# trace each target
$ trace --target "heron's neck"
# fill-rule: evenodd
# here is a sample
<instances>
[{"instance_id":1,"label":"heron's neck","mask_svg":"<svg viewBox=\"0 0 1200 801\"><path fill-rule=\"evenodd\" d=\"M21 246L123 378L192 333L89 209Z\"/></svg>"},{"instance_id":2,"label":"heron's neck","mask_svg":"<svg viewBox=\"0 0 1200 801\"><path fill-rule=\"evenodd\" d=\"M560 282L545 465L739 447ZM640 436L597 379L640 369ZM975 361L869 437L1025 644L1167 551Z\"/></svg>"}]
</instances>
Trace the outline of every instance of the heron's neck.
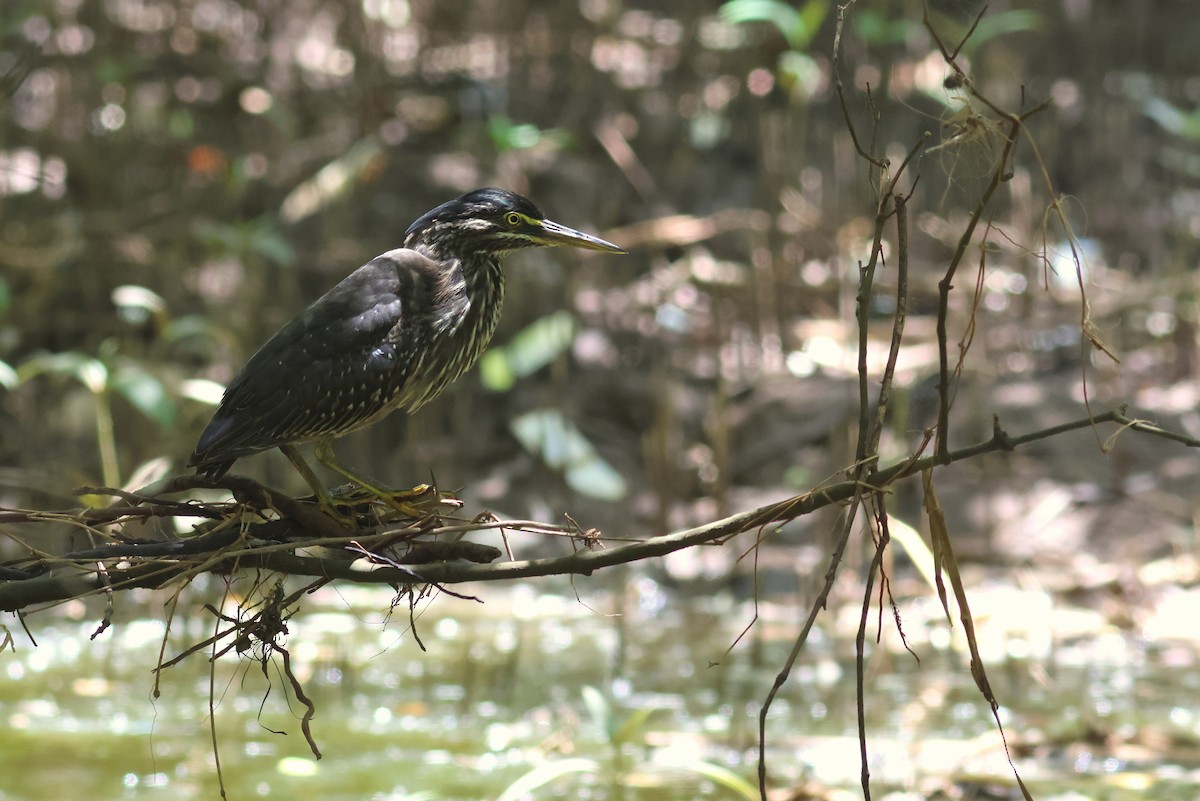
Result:
<instances>
[{"instance_id":1,"label":"heron's neck","mask_svg":"<svg viewBox=\"0 0 1200 801\"><path fill-rule=\"evenodd\" d=\"M433 321L435 329L449 333L469 333L470 341L486 343L494 330L503 300L504 288L504 277L499 257L493 254L471 253L447 257L426 251L427 256L443 265L438 293L439 300L434 307L440 310L438 317Z\"/></svg>"}]
</instances>

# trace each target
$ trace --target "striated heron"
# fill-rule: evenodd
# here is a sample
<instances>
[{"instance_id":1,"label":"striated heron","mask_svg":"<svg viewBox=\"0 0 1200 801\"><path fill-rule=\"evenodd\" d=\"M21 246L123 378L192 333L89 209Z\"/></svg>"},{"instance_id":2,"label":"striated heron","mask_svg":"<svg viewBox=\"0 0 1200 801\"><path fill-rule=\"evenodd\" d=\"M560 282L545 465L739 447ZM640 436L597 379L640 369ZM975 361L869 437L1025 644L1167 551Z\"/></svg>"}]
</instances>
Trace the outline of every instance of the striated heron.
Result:
<instances>
[{"instance_id":1,"label":"striated heron","mask_svg":"<svg viewBox=\"0 0 1200 801\"><path fill-rule=\"evenodd\" d=\"M371 424L397 409L413 411L431 400L477 361L493 334L501 312L504 288L500 257L520 249L543 246L566 246L624 254L613 244L546 219L531 201L507 190L479 189L432 209L409 226L402 247L383 254L357 269L272 336L251 358L227 388L218 409L199 440L188 464L206 477L219 478L241 457L279 447L324 502L330 498L293 446L298 443L317 440L316 456L323 464L366 489L386 495L342 466L333 454L331 440Z\"/></svg>"}]
</instances>

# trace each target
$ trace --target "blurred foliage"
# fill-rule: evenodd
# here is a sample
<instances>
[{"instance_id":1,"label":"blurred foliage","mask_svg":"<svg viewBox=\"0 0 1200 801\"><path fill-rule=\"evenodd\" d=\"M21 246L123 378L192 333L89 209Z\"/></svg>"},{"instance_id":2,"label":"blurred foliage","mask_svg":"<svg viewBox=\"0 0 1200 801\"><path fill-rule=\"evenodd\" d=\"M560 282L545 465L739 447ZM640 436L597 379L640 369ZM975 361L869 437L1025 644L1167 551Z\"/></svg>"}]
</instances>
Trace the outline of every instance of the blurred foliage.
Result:
<instances>
[{"instance_id":1,"label":"blurred foliage","mask_svg":"<svg viewBox=\"0 0 1200 801\"><path fill-rule=\"evenodd\" d=\"M8 314L12 299L8 282L0 276L0 356L6 355L9 343L16 338L17 332L6 324ZM0 389L12 389L18 384L18 379L15 369L4 359L0 357Z\"/></svg>"},{"instance_id":2,"label":"blurred foliage","mask_svg":"<svg viewBox=\"0 0 1200 801\"><path fill-rule=\"evenodd\" d=\"M847 135L846 114L871 152L896 163L929 131L933 138L909 171L911 305L884 458L910 455L930 424L937 283L1000 152L1002 126L962 90L921 20L923 3L895 0L850 5L837 77L831 56L837 0L732 0L702 4L432 0L272 3L250 0L6 0L0 4L0 463L0 505L37 508L44 494L93 483L135 486L183 463L226 383L265 338L356 266L399 244L408 223L434 205L477 186L502 185L526 193L553 219L606 236L632 252L618 261L550 250L511 259L504 322L480 368L410 420L395 416L338 444L340 458L397 486L434 475L476 507L522 517L570 517L618 536L668 531L810 488L854 461L857 272L873 236L876 183ZM951 338L975 337L956 398L955 443L990 438L994 417L1027 431L1081 416L1079 402L1133 402L1140 416L1200 434L1195 263L1200 254L1200 148L1194 31L1168 3L1010 1L990 4L961 51L972 81L1005 108L1050 107L1034 119L985 221L989 245L972 248L952 299ZM1105 460L1091 440L1065 438L943 476L938 490L964 554L1029 564L1051 548L1029 532L1083 532L1063 550L1134 564L1195 540L1197 466L1129 437ZM751 592L809 593L825 559L824 522L811 516L742 549L702 549L694 564L662 564L663 577L688 587L758 568ZM508 789L515 798L562 781L671 781L679 777L644 757L653 705L622 714L599 691L587 691L595 753L547 762ZM914 528L920 502L902 485L887 500L903 552L926 574L932 558ZM887 338L898 243L889 228L867 342L872 355ZM952 48L973 28L982 2L931 0L933 23ZM1046 206L1067 196L1084 261L1077 273ZM677 767L745 798L754 794L736 774L696 759ZM268 483L300 487L285 460L267 454L237 465ZM1081 285L1092 321L1124 361L1096 359L1080 330ZM838 77L850 92L844 110L832 88ZM1124 575L1085 563L1080 575Z\"/></svg>"},{"instance_id":3,"label":"blurred foliage","mask_svg":"<svg viewBox=\"0 0 1200 801\"><path fill-rule=\"evenodd\" d=\"M197 223L196 236L214 255L231 257L239 260L247 257L260 256L279 265L288 265L294 261L295 255L288 241L281 233L273 220L258 219L228 225L208 222ZM300 202L291 205L300 206L289 215L289 204L285 202L284 213L293 222L317 210L319 204L308 205ZM293 194L289 200L297 196Z\"/></svg>"},{"instance_id":4,"label":"blurred foliage","mask_svg":"<svg viewBox=\"0 0 1200 801\"><path fill-rule=\"evenodd\" d=\"M481 359L479 364L481 379L485 387L495 392L504 392L513 389L519 379L529 376L544 368L569 349L575 332L574 318L570 312L560 311L535 321L513 337L507 344L491 348Z\"/></svg>"},{"instance_id":5,"label":"blurred foliage","mask_svg":"<svg viewBox=\"0 0 1200 801\"><path fill-rule=\"evenodd\" d=\"M730 0L721 6L721 16L732 23L762 22L771 24L783 35L792 50L804 50L809 46L830 11L830 3L826 0L810 0L798 5L777 0Z\"/></svg>"},{"instance_id":6,"label":"blurred foliage","mask_svg":"<svg viewBox=\"0 0 1200 801\"><path fill-rule=\"evenodd\" d=\"M720 505L844 467L840 435L849 420L850 296L870 221L872 188L848 141L831 71L834 1L739 0L674 8L596 0L557 4L373 0L268 5L245 0L8 0L0 5L0 458L10 465L0 502L20 506L34 468L69 488L166 455L179 470L222 387L264 338L356 266L397 245L408 223L436 203L480 185L501 184L529 194L552 218L618 239L633 255L602 265L578 254L534 253L512 260L504 320L482 368L410 420L390 419L338 446L343 459L400 483L434 474L513 514L549 507L602 515L611 527L636 530L700 520ZM1178 387L1194 375L1198 223L1193 36L1154 3L1119 8L1108 0L1058 4L1019 0L989 6L963 50L975 82L1014 109L1051 98L1051 110L1034 121L1037 151L1023 146L992 221L1004 231L988 258L979 296L983 382L1034 378L1046 409L1061 369L1081 364L1075 296L1035 252L1062 234L1044 231L1044 171L1058 193L1077 199L1079 233L1088 240L1092 311L1129 359L1125 374L1098 374L1092 388L1116 396L1140 386ZM930 129L935 141L917 167L911 259L929 276L943 263L997 153L997 128L946 84L947 70L914 2L881 2L851 6L841 62L852 115L878 152L894 158ZM895 453L923 426L921 342L914 342L899 389L912 392L911 419L896 420ZM936 0L932 18L954 44L974 25L981 2ZM297 480L283 460L263 456L238 467L282 485ZM916 282L912 315L929 313L932 282ZM963 411L984 432L988 405L979 402ZM1169 409L1189 408L1181 389Z\"/></svg>"},{"instance_id":7,"label":"blurred foliage","mask_svg":"<svg viewBox=\"0 0 1200 801\"><path fill-rule=\"evenodd\" d=\"M615 502L625 497L627 490L626 479L601 457L585 435L557 409L538 409L521 415L510 422L512 433L526 450L540 457L547 465L563 474L568 485L582 495Z\"/></svg>"},{"instance_id":8,"label":"blurred foliage","mask_svg":"<svg viewBox=\"0 0 1200 801\"><path fill-rule=\"evenodd\" d=\"M777 73L781 85L807 99L821 83L820 65L807 51L830 11L829 0L810 0L798 6L778 0L729 0L720 9L722 18L734 24L766 23L777 29L787 42L788 49L778 56Z\"/></svg>"},{"instance_id":9,"label":"blurred foliage","mask_svg":"<svg viewBox=\"0 0 1200 801\"><path fill-rule=\"evenodd\" d=\"M111 487L121 486L122 480L118 459L118 445L111 402L113 396L121 397L140 413L163 429L168 429L174 424L175 408L162 382L139 362L119 354L116 341L107 340L101 344L95 357L76 351L34 354L24 361L15 373L19 384L43 375L58 375L74 379L90 393L94 401L96 436L104 483Z\"/></svg>"},{"instance_id":10,"label":"blurred foliage","mask_svg":"<svg viewBox=\"0 0 1200 801\"><path fill-rule=\"evenodd\" d=\"M504 115L494 115L488 122L488 132L493 145L498 153L504 153L508 151L533 148L543 144L559 150L569 147L575 142L568 132L558 129L543 130L532 124L516 124Z\"/></svg>"},{"instance_id":11,"label":"blurred foliage","mask_svg":"<svg viewBox=\"0 0 1200 801\"><path fill-rule=\"evenodd\" d=\"M286 222L294 223L319 212L331 204L346 197L369 171L375 169L382 151L379 141L374 137L368 137L357 142L344 154L327 163L310 179L302 182L284 200L281 207L281 216ZM250 243L260 240L270 245L269 250L259 250L264 255L269 255L281 265L292 261L293 253L287 243L271 225L270 220L264 220L251 231Z\"/></svg>"}]
</instances>

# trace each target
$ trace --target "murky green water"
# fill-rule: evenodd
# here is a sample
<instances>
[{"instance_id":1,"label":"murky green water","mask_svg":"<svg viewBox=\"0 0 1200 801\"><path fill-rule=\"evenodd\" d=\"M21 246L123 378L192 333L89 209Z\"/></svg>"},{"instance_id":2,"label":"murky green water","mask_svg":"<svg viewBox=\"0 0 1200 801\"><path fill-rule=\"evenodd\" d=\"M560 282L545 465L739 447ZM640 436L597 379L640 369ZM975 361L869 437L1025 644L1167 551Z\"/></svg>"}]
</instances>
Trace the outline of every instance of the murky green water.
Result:
<instances>
[{"instance_id":1,"label":"murky green water","mask_svg":"<svg viewBox=\"0 0 1200 801\"><path fill-rule=\"evenodd\" d=\"M731 787L702 774L702 760L755 783L758 712L805 611L781 603L759 604L759 622L727 653L755 610L722 594L681 599L642 577L615 591L587 581L566 582L468 588L487 603L440 596L416 611L423 652L409 629L407 607L386 616L391 591L357 588L321 589L288 624L292 668L318 710L311 731L325 758L315 761L300 731L302 710L275 661L264 675L259 663L229 655L211 669L205 654L194 655L161 675L161 698L151 698L163 630L162 595L118 600L117 625L91 642L99 609L71 608L77 623L47 613L28 620L39 645L35 649L12 618L7 622L17 647L0 655L0 799L219 798L215 750L230 797L309 799L491 799L531 769L559 767L564 775L537 790L533 798L662 800L738 798ZM1191 650L1144 647L1112 632L1090 639L1056 641L1043 659L1009 658L988 668L1021 775L1039 797L1195 799L1200 793L1200 676ZM985 786L1004 799L1016 792L994 724L949 637L931 636L942 623L920 601L907 604L905 629L922 663L896 651L892 629L867 664L871 765L876 796L901 788L919 798ZM856 788L860 769L855 729L853 640L838 633L858 612L827 616L768 716L768 763L773 788ZM221 585L213 579L208 591L190 594L167 639L166 658L213 634L214 620L200 605L221 602ZM210 694L215 705L216 747L210 724Z\"/></svg>"}]
</instances>

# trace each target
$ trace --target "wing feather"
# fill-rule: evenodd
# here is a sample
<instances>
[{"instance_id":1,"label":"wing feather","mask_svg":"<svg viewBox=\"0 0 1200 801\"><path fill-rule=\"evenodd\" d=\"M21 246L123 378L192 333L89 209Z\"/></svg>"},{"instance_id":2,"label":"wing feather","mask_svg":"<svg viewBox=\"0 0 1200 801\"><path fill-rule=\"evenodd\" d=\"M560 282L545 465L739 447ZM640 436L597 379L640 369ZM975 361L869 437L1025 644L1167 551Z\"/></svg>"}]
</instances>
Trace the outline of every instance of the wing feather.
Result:
<instances>
[{"instance_id":1,"label":"wing feather","mask_svg":"<svg viewBox=\"0 0 1200 801\"><path fill-rule=\"evenodd\" d=\"M411 341L403 332L420 325L408 303L419 310L434 290L439 266L414 250L400 249L385 253L356 270L281 329L258 350L230 384L216 413L200 438L189 464L222 473L235 459L287 443L317 438L329 433L343 433L388 412L414 369L414 353L401 351L398 343Z\"/></svg>"}]
</instances>

